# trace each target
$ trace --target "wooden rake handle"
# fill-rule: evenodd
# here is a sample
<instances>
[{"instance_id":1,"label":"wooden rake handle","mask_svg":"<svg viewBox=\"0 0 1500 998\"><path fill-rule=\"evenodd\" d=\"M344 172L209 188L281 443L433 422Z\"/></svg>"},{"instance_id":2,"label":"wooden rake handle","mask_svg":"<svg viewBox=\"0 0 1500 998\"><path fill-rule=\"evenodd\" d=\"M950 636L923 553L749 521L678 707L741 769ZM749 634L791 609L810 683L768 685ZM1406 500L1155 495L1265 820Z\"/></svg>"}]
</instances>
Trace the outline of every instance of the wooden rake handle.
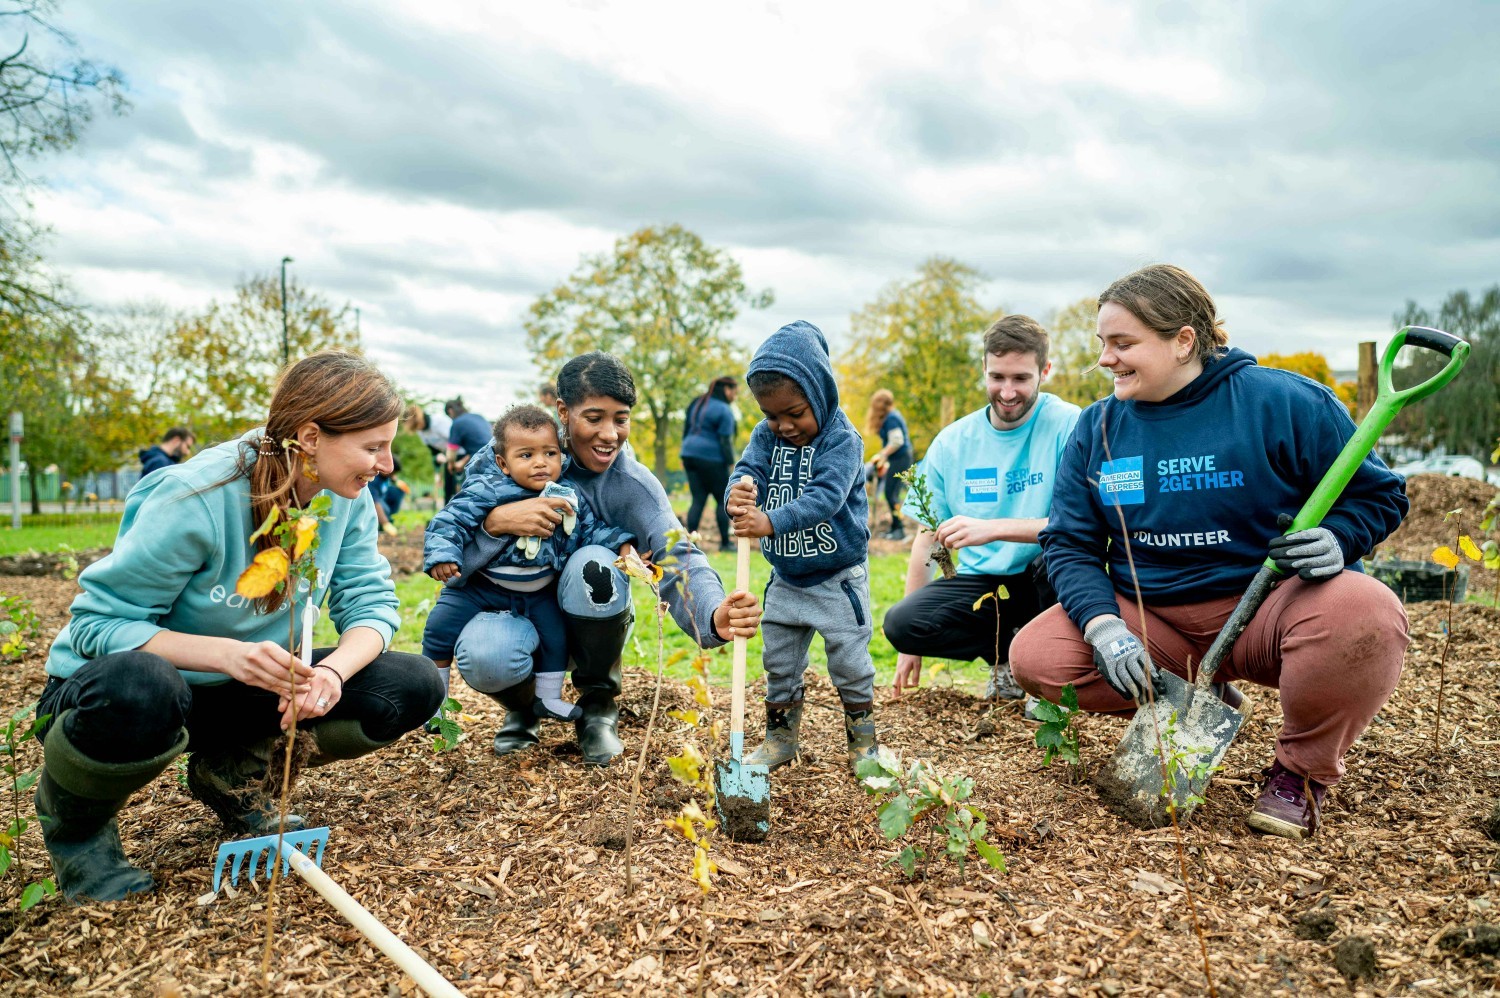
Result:
<instances>
[{"instance_id":1,"label":"wooden rake handle","mask_svg":"<svg viewBox=\"0 0 1500 998\"><path fill-rule=\"evenodd\" d=\"M732 692L731 697L731 744L742 744L744 728L745 698L748 638L736 635L733 639ZM742 591L749 591L750 561L750 538L740 535L737 539L737 550L735 588Z\"/></svg>"}]
</instances>

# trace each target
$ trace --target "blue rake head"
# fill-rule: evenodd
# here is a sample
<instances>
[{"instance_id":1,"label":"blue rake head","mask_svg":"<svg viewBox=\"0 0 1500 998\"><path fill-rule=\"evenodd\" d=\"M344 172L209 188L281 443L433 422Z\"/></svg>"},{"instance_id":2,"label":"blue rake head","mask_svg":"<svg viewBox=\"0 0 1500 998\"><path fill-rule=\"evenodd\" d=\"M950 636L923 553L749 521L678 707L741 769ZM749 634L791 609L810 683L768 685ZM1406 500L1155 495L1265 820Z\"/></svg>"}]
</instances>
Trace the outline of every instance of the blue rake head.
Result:
<instances>
[{"instance_id":1,"label":"blue rake head","mask_svg":"<svg viewBox=\"0 0 1500 998\"><path fill-rule=\"evenodd\" d=\"M224 843L218 848L212 889L219 891L226 865L230 865L229 882L235 885L247 858L249 862L247 877L253 879L260 874L270 880L274 860L278 847L278 835L272 834ZM310 857L319 868L330 830L327 826L286 833L282 838L286 846L299 850ZM289 856L282 854L282 872L284 876L290 873Z\"/></svg>"}]
</instances>

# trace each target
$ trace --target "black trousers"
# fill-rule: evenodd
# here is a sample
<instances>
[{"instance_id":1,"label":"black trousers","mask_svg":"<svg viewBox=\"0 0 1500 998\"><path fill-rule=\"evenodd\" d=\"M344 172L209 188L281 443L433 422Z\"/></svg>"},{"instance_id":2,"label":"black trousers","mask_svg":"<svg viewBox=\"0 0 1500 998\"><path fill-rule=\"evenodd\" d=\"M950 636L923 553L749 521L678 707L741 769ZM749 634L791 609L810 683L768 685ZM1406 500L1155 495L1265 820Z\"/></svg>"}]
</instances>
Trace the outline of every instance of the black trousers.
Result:
<instances>
[{"instance_id":1,"label":"black trousers","mask_svg":"<svg viewBox=\"0 0 1500 998\"><path fill-rule=\"evenodd\" d=\"M64 711L72 710L65 732L75 748L99 762L132 762L157 756L169 749L185 725L190 735L188 751L246 746L280 732L277 694L234 681L216 685L189 685L166 659L148 652L130 651L93 659L67 679L50 678L39 700L37 713L56 720ZM390 741L426 722L436 711L443 697L442 680L430 660L418 655L386 651L345 683L341 699L330 712L306 725L311 728L326 720L358 719L366 736L375 741ZM331 653L333 648L314 650L314 664Z\"/></svg>"},{"instance_id":2,"label":"black trousers","mask_svg":"<svg viewBox=\"0 0 1500 998\"><path fill-rule=\"evenodd\" d=\"M1011 639L1020 628L1056 601L1037 560L1028 572L1012 575L959 575L951 579L937 578L887 610L882 627L891 645L900 653L967 661L979 658L994 666L998 647L999 661L1007 661ZM973 603L986 593L992 593L1003 583L1010 596L1002 601L987 601L976 610Z\"/></svg>"},{"instance_id":3,"label":"black trousers","mask_svg":"<svg viewBox=\"0 0 1500 998\"><path fill-rule=\"evenodd\" d=\"M692 501L687 516L687 527L690 532L698 529L709 498L713 497L715 504L715 519L719 530L721 548L729 546L729 518L723 504L723 497L728 487L728 481L731 465L722 462L683 457L682 461L692 497Z\"/></svg>"}]
</instances>

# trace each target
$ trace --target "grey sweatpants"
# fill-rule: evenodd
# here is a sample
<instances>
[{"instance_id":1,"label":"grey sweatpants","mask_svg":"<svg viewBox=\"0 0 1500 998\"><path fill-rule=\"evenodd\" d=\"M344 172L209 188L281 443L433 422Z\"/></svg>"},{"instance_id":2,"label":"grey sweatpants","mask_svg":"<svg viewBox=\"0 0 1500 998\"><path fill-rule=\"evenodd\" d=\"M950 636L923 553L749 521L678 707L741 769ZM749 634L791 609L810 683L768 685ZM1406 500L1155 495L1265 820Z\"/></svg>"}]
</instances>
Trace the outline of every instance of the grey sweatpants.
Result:
<instances>
[{"instance_id":1,"label":"grey sweatpants","mask_svg":"<svg viewBox=\"0 0 1500 998\"><path fill-rule=\"evenodd\" d=\"M809 663L808 654L814 634L823 635L830 681L835 685L846 708L865 709L872 704L875 672L869 649L872 636L872 620L867 563L861 562L814 586L805 588L793 586L773 575L765 593L761 628L764 643L763 664L767 679L767 703L789 704L803 699L802 677Z\"/></svg>"}]
</instances>

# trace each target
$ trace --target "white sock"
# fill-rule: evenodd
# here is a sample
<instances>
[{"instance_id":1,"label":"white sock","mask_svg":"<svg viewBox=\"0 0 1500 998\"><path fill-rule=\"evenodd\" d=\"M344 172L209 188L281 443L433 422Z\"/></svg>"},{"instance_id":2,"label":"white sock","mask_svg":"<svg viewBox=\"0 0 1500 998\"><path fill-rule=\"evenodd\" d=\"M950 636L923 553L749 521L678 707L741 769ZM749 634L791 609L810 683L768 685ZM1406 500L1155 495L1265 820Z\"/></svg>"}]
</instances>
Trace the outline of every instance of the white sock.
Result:
<instances>
[{"instance_id":1,"label":"white sock","mask_svg":"<svg viewBox=\"0 0 1500 998\"><path fill-rule=\"evenodd\" d=\"M566 673L562 672L535 673L535 696L545 709L547 715L559 720L573 720L582 714L578 707L562 698L562 688Z\"/></svg>"}]
</instances>

